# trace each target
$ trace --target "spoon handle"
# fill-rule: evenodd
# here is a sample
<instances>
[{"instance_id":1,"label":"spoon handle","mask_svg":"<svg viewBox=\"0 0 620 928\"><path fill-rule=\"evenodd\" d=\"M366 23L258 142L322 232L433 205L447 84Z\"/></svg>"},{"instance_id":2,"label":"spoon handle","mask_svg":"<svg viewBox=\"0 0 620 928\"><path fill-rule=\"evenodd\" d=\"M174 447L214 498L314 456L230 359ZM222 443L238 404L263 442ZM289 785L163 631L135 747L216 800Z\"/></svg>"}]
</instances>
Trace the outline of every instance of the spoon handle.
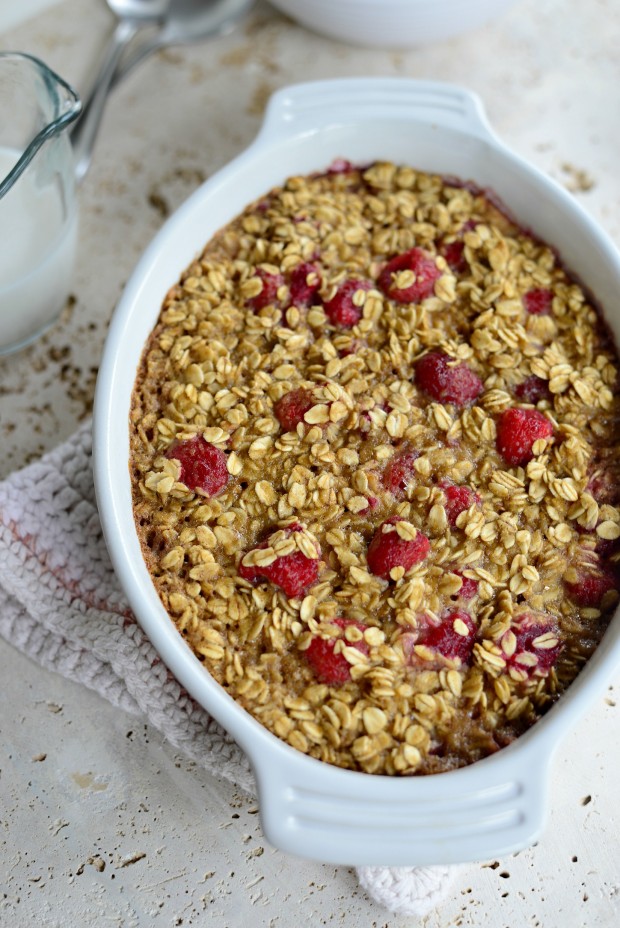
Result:
<instances>
[{"instance_id":1,"label":"spoon handle","mask_svg":"<svg viewBox=\"0 0 620 928\"><path fill-rule=\"evenodd\" d=\"M135 36L141 24L134 20L121 20L117 24L109 41L93 87L82 108L82 114L71 135L74 152L76 181L80 183L84 178L90 166L94 145L107 99L119 61L125 48Z\"/></svg>"}]
</instances>

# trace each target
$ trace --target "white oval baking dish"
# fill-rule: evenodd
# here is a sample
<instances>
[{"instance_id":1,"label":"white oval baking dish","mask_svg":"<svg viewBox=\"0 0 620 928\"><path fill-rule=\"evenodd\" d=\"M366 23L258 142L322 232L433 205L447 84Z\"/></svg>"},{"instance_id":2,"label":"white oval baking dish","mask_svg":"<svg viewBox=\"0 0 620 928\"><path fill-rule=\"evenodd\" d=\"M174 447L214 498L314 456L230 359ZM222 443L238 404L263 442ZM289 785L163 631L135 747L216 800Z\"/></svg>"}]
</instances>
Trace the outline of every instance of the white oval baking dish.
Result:
<instances>
[{"instance_id":1,"label":"white oval baking dish","mask_svg":"<svg viewBox=\"0 0 620 928\"><path fill-rule=\"evenodd\" d=\"M517 220L556 247L566 264L596 296L615 335L620 337L620 256L609 239L566 191L506 148L491 131L479 99L458 87L436 83L386 79L347 79L294 86L277 92L270 102L261 131L252 146L202 186L167 222L138 263L115 313L108 336L97 385L94 426L96 487L102 522L113 563L135 614L165 663L190 694L226 728L249 756L256 776L263 829L271 844L304 857L346 865L412 865L462 862L504 855L533 842L542 831L549 790L551 757L558 742L594 698L600 694L620 662L620 618L616 615L600 647L573 685L544 718L515 743L491 757L456 771L426 777L394 778L342 770L301 754L272 735L230 698L193 655L163 608L143 561L133 521L128 463L130 397L143 346L158 316L164 295L212 236L248 204L292 174L306 174L326 167L338 156L361 164L382 158L473 181L498 193Z\"/></svg>"}]
</instances>

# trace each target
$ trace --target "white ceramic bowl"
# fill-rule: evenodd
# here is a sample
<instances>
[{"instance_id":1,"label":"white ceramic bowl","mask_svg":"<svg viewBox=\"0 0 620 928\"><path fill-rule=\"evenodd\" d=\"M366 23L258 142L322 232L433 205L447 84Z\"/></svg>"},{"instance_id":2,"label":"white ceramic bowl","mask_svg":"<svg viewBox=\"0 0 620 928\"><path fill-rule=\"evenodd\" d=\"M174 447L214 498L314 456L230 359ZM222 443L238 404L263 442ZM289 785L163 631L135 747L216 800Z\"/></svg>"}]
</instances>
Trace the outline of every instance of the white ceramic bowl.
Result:
<instances>
[{"instance_id":1,"label":"white ceramic bowl","mask_svg":"<svg viewBox=\"0 0 620 928\"><path fill-rule=\"evenodd\" d=\"M272 4L311 30L345 42L369 47L402 48L418 46L445 41L457 35L476 29L505 12L517 0L311 0L271 0Z\"/></svg>"},{"instance_id":2,"label":"white ceramic bowl","mask_svg":"<svg viewBox=\"0 0 620 928\"><path fill-rule=\"evenodd\" d=\"M534 841L542 829L547 801L550 761L557 743L587 706L603 690L620 661L620 616L616 616L596 653L569 690L540 722L514 743L493 756L456 771L424 777L396 778L353 772L327 765L292 749L261 726L226 694L192 653L163 608L145 566L133 522L128 462L130 397L143 346L157 318L164 295L215 232L251 202L292 174L319 171L339 156L360 164L382 158L473 181L498 193L518 221L558 248L568 267L595 293L617 338L620 334L620 256L611 242L565 190L511 152L492 133L478 99L460 88L435 83L385 79L356 79L301 85L280 91L270 101L262 129L252 146L203 185L166 223L139 262L114 315L100 368L95 407L95 478L101 517L112 560L135 614L169 669L195 698L231 733L248 755L256 775L262 821L267 839L279 848L322 861L353 865L406 865L448 863L505 855Z\"/></svg>"}]
</instances>

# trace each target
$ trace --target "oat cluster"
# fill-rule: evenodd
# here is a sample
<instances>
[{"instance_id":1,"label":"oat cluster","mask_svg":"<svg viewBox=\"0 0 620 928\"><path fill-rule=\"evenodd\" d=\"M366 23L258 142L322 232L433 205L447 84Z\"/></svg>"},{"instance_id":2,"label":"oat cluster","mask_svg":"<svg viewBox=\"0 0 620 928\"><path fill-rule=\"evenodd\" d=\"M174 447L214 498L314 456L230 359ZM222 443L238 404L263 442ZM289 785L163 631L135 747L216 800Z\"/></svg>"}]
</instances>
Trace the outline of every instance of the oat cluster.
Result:
<instances>
[{"instance_id":1,"label":"oat cluster","mask_svg":"<svg viewBox=\"0 0 620 928\"><path fill-rule=\"evenodd\" d=\"M619 537L617 357L590 299L563 268L554 250L514 224L493 200L473 186L386 162L361 169L345 164L317 176L292 178L254 204L215 236L168 294L137 374L131 417L131 463L135 518L148 568L166 610L208 671L252 715L289 745L331 764L377 774L426 774L469 764L505 746L536 721L575 678L600 640L616 602L616 541ZM206 445L210 451L202 490L193 464ZM426 263L389 262L414 250Z\"/></svg>"}]
</instances>

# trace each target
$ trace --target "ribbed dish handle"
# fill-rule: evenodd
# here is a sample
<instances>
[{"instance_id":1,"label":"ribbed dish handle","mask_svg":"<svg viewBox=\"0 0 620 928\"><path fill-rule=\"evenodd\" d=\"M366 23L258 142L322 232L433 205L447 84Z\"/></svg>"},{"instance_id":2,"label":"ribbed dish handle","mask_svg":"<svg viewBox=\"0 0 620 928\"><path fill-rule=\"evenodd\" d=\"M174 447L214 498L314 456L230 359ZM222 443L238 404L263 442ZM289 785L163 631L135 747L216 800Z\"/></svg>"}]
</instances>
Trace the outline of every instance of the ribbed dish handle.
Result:
<instances>
[{"instance_id":1,"label":"ribbed dish handle","mask_svg":"<svg viewBox=\"0 0 620 928\"><path fill-rule=\"evenodd\" d=\"M351 78L312 82L295 85L276 92L270 100L259 136L260 141L279 140L307 131L313 133L328 126L362 121L372 123L387 119L402 118L410 122L415 119L467 132L481 138L495 139L479 96L458 86L439 82L384 78Z\"/></svg>"},{"instance_id":2,"label":"ribbed dish handle","mask_svg":"<svg viewBox=\"0 0 620 928\"><path fill-rule=\"evenodd\" d=\"M294 759L261 759L255 766L262 823L266 837L274 846L299 856L339 865L408 866L460 863L505 855L531 844L543 829L549 780L549 756L515 745L515 752L507 751L459 771L416 779L414 788L412 780L351 773L333 768L314 777Z\"/></svg>"}]
</instances>

